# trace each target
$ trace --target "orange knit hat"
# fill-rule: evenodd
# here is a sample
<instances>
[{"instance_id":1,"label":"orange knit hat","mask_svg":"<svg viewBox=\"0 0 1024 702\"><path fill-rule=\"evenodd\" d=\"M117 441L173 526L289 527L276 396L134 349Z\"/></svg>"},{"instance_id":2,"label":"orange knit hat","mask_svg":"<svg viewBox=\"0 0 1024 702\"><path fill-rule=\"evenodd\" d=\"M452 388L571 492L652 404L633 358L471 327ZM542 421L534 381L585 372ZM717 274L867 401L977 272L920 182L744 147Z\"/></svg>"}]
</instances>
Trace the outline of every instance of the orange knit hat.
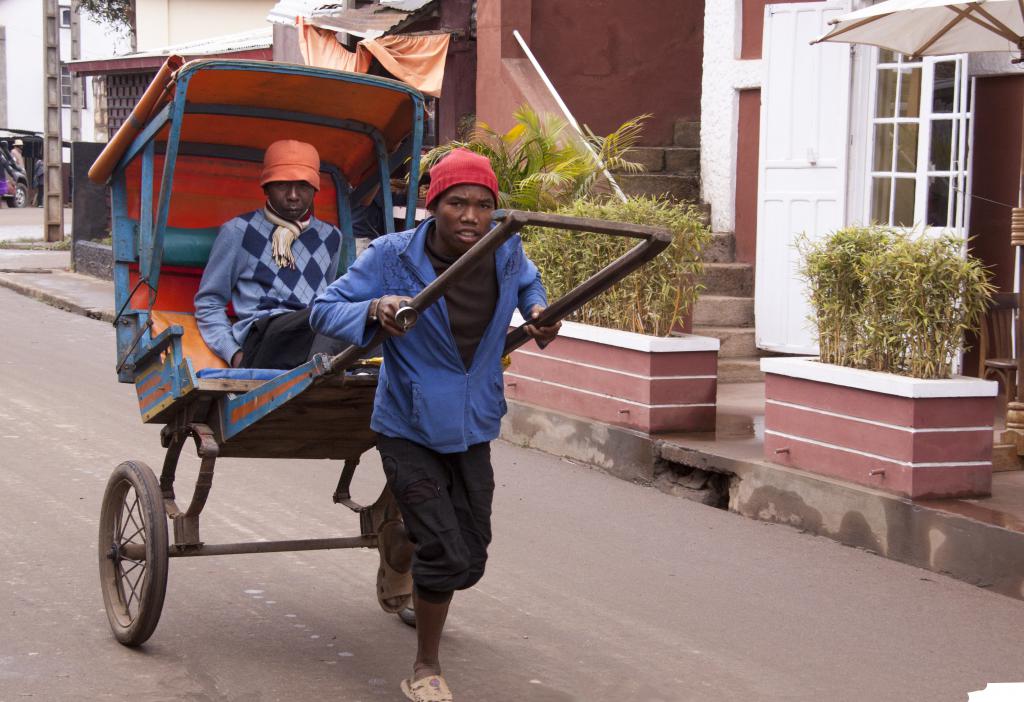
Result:
<instances>
[{"instance_id":1,"label":"orange knit hat","mask_svg":"<svg viewBox=\"0 0 1024 702\"><path fill-rule=\"evenodd\" d=\"M310 144L294 140L282 140L272 143L266 150L260 180L260 186L277 181L305 181L318 191L320 187L320 178L319 174L320 160L316 148Z\"/></svg>"},{"instance_id":2,"label":"orange knit hat","mask_svg":"<svg viewBox=\"0 0 1024 702\"><path fill-rule=\"evenodd\" d=\"M426 199L428 208L432 207L435 200L447 190L457 185L478 185L489 189L494 197L496 207L498 203L498 181L488 158L463 148L453 150L430 169L430 183Z\"/></svg>"}]
</instances>

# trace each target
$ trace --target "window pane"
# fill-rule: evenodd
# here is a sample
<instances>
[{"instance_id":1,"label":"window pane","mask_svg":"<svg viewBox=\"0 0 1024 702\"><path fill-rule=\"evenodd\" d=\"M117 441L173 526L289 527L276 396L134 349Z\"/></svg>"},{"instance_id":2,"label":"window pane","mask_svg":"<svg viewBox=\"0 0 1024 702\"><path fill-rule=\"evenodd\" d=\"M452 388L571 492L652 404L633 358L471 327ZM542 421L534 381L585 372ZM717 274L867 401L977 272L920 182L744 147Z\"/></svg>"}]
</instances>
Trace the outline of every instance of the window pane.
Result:
<instances>
[{"instance_id":1,"label":"window pane","mask_svg":"<svg viewBox=\"0 0 1024 702\"><path fill-rule=\"evenodd\" d=\"M929 170L952 170L951 157L953 150L953 128L954 122L950 120L933 120L931 124L931 138L929 162Z\"/></svg>"},{"instance_id":2,"label":"window pane","mask_svg":"<svg viewBox=\"0 0 1024 702\"><path fill-rule=\"evenodd\" d=\"M914 227L914 222L916 179L910 178L895 178L895 197L893 219L893 226Z\"/></svg>"},{"instance_id":3,"label":"window pane","mask_svg":"<svg viewBox=\"0 0 1024 702\"><path fill-rule=\"evenodd\" d=\"M875 133L873 149L874 153L873 165L872 170L877 171L891 171L892 167L892 162L893 146L895 125L889 124L877 124L875 127Z\"/></svg>"},{"instance_id":4,"label":"window pane","mask_svg":"<svg viewBox=\"0 0 1024 702\"><path fill-rule=\"evenodd\" d=\"M899 106L899 117L917 117L920 113L921 87L921 76L922 72L920 68L902 68L901 72L902 78L900 87Z\"/></svg>"},{"instance_id":5,"label":"window pane","mask_svg":"<svg viewBox=\"0 0 1024 702\"><path fill-rule=\"evenodd\" d=\"M878 63L896 63L897 59L897 54L890 50L884 49L880 49Z\"/></svg>"},{"instance_id":6,"label":"window pane","mask_svg":"<svg viewBox=\"0 0 1024 702\"><path fill-rule=\"evenodd\" d=\"M933 102L932 111L938 113L949 113L955 111L956 62L944 61L935 64L934 73Z\"/></svg>"},{"instance_id":7,"label":"window pane","mask_svg":"<svg viewBox=\"0 0 1024 702\"><path fill-rule=\"evenodd\" d=\"M917 160L918 138L919 124L898 124L898 141L896 165L896 170L900 172L915 172L917 169Z\"/></svg>"},{"instance_id":8,"label":"window pane","mask_svg":"<svg viewBox=\"0 0 1024 702\"><path fill-rule=\"evenodd\" d=\"M891 178L885 177L885 178L872 178L871 209L871 220L873 224L889 225L889 212L891 192Z\"/></svg>"},{"instance_id":9,"label":"window pane","mask_svg":"<svg viewBox=\"0 0 1024 702\"><path fill-rule=\"evenodd\" d=\"M946 227L950 225L948 218L949 194L950 179L946 177L929 177L927 211L926 218L928 226Z\"/></svg>"},{"instance_id":10,"label":"window pane","mask_svg":"<svg viewBox=\"0 0 1024 702\"><path fill-rule=\"evenodd\" d=\"M897 73L896 69L882 69L878 71L878 82L876 96L876 117L890 117L894 116L897 84Z\"/></svg>"},{"instance_id":11,"label":"window pane","mask_svg":"<svg viewBox=\"0 0 1024 702\"><path fill-rule=\"evenodd\" d=\"M957 144L954 153L963 160L957 163L959 171L965 171L970 161L970 140L966 138L966 134L961 133L961 129L965 126L963 121L957 127L955 131L955 136L954 143ZM963 140L962 146L960 144L961 137ZM959 154L962 147L963 154Z\"/></svg>"}]
</instances>

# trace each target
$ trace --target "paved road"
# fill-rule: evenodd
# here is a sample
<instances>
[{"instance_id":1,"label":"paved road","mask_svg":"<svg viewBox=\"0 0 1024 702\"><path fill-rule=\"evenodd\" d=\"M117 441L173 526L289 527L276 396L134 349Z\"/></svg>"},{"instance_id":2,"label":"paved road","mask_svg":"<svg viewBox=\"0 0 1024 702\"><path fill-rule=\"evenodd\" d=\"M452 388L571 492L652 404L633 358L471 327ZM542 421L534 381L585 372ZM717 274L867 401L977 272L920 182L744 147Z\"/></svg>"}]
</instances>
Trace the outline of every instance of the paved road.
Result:
<instances>
[{"instance_id":1,"label":"paved road","mask_svg":"<svg viewBox=\"0 0 1024 702\"><path fill-rule=\"evenodd\" d=\"M482 584L456 598L443 656L460 702L857 701L962 700L987 682L1023 680L1024 603L778 526L756 522L629 484L541 454L497 443L498 483L492 564ZM133 651L114 643L106 624L96 573L96 523L103 486L115 463L133 457L157 467L162 459L156 428L140 424L131 387L114 383L112 333L108 324L60 312L0 289L0 590L0 701L37 700L401 700L398 683L410 668L414 632L377 608L373 592L376 558L369 552L321 552L172 560L167 600L160 626L147 646ZM220 462L202 533L208 542L329 536L357 532L354 516L329 501L339 467L336 463L227 460ZM358 477L357 493L369 499L379 487L379 463L369 455ZM198 462L188 459L183 473L193 475Z\"/></svg>"}]
</instances>

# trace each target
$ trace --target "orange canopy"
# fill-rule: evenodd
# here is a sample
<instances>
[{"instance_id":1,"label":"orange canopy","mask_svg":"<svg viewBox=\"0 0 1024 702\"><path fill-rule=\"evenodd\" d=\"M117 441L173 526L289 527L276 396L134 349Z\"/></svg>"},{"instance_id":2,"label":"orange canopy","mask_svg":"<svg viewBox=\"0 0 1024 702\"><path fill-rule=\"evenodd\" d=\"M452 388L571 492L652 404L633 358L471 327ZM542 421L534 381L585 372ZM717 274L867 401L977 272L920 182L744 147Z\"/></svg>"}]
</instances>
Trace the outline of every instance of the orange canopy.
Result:
<instances>
[{"instance_id":1,"label":"orange canopy","mask_svg":"<svg viewBox=\"0 0 1024 702\"><path fill-rule=\"evenodd\" d=\"M377 130L384 143L385 151L390 155L414 131L416 104L423 99L415 90L400 82L372 76L273 62L214 59L188 62L172 75L161 73L147 91L160 99L145 111L150 121L161 106L175 97L185 84L187 102L180 135L180 143L216 147L239 147L262 151L278 139L295 139L315 145L323 163L337 167L353 189L377 171L377 155L370 131ZM126 122L90 170L90 179L104 182L130 146L143 124ZM158 144L168 141L170 122L154 135Z\"/></svg>"}]
</instances>

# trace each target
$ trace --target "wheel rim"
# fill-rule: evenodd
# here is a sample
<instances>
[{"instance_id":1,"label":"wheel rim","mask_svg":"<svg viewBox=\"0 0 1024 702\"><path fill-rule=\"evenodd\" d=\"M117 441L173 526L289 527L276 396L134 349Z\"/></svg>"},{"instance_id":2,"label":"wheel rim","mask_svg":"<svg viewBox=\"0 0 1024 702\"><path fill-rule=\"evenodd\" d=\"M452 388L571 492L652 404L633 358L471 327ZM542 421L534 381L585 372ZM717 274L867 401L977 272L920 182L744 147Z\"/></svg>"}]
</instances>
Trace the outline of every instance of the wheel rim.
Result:
<instances>
[{"instance_id":1,"label":"wheel rim","mask_svg":"<svg viewBox=\"0 0 1024 702\"><path fill-rule=\"evenodd\" d=\"M140 545L145 549L148 535L146 522L142 510L138 493L135 488L129 481L125 480L118 485L116 492L118 506L112 516L113 537L107 557L111 562L116 595L115 613L121 625L128 628L139 615L148 568L145 559L139 560L129 558L125 553L125 546L130 545Z\"/></svg>"},{"instance_id":2,"label":"wheel rim","mask_svg":"<svg viewBox=\"0 0 1024 702\"><path fill-rule=\"evenodd\" d=\"M27 198L27 194L25 190L20 186L16 186L15 193L15 205L17 208L21 208L25 205Z\"/></svg>"}]
</instances>

